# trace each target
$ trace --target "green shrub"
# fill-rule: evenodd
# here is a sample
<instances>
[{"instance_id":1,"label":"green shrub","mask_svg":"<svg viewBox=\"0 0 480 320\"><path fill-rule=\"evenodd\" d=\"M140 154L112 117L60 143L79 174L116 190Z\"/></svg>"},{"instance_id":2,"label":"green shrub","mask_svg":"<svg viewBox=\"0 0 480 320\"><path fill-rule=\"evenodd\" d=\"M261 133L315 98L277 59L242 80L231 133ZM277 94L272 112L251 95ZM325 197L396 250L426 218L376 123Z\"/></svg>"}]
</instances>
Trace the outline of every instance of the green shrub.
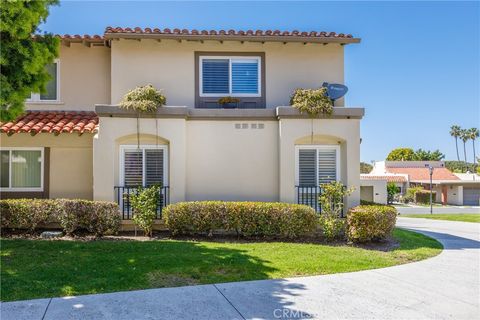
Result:
<instances>
[{"instance_id":1,"label":"green shrub","mask_svg":"<svg viewBox=\"0 0 480 320\"><path fill-rule=\"evenodd\" d=\"M414 202L415 200L415 193L424 189L421 187L413 187L411 188L407 188L405 195L403 197L403 202L407 203Z\"/></svg>"},{"instance_id":2,"label":"green shrub","mask_svg":"<svg viewBox=\"0 0 480 320\"><path fill-rule=\"evenodd\" d=\"M335 182L325 184L321 184L321 194L319 197L319 202L321 206L321 214L319 220L320 226L322 229L323 235L327 241L331 241L345 234L345 221L340 217L344 208L344 199L355 190L352 188L348 189L340 182Z\"/></svg>"},{"instance_id":3,"label":"green shrub","mask_svg":"<svg viewBox=\"0 0 480 320\"><path fill-rule=\"evenodd\" d=\"M315 116L320 114L329 115L333 114L333 106L332 101L327 95L327 88L323 87L317 89L295 89L290 101L291 106L297 109L301 112L305 112L312 116Z\"/></svg>"},{"instance_id":4,"label":"green shrub","mask_svg":"<svg viewBox=\"0 0 480 320\"><path fill-rule=\"evenodd\" d=\"M137 193L130 194L129 196L134 215L133 218L134 223L138 226L144 231L147 236L151 236L153 228L154 221L156 217L157 209L158 196L160 192L160 186L152 186L147 188L139 189Z\"/></svg>"},{"instance_id":5,"label":"green shrub","mask_svg":"<svg viewBox=\"0 0 480 320\"><path fill-rule=\"evenodd\" d=\"M347 236L349 241L356 242L364 242L384 239L390 236L395 226L396 221L397 211L394 207L382 205L361 205L350 209L347 215Z\"/></svg>"},{"instance_id":6,"label":"green shrub","mask_svg":"<svg viewBox=\"0 0 480 320\"><path fill-rule=\"evenodd\" d=\"M415 203L425 204L429 204L430 202L430 190L425 190L421 189L423 190L418 190L415 194ZM432 202L435 202L436 196L436 191L433 191L432 194Z\"/></svg>"},{"instance_id":7,"label":"green shrub","mask_svg":"<svg viewBox=\"0 0 480 320\"><path fill-rule=\"evenodd\" d=\"M53 199L9 199L5 200L0 200L1 218L1 228L24 229L31 231L36 230L39 226L54 223L58 223L66 234L70 234L80 229L84 229L98 236L117 233L120 227L121 220L118 205L112 202L93 201L85 200Z\"/></svg>"},{"instance_id":8,"label":"green shrub","mask_svg":"<svg viewBox=\"0 0 480 320\"><path fill-rule=\"evenodd\" d=\"M34 231L39 225L58 222L58 219L63 209L61 205L57 200L45 199L9 199L7 200L0 200L1 222L2 228L8 228L23 229L31 231Z\"/></svg>"},{"instance_id":9,"label":"green shrub","mask_svg":"<svg viewBox=\"0 0 480 320\"><path fill-rule=\"evenodd\" d=\"M398 188L394 182L388 182L387 187L387 200L388 204L389 204L393 203L395 195L399 192Z\"/></svg>"},{"instance_id":10,"label":"green shrub","mask_svg":"<svg viewBox=\"0 0 480 320\"><path fill-rule=\"evenodd\" d=\"M234 202L212 201L200 201L196 202L183 202L170 205L164 209L163 214L165 222L172 234L204 234L213 235L214 231L221 230L227 232L235 232L239 235L249 237L266 237L293 238L311 235L315 230L317 217L313 208L303 205L280 203L258 202Z\"/></svg>"},{"instance_id":11,"label":"green shrub","mask_svg":"<svg viewBox=\"0 0 480 320\"><path fill-rule=\"evenodd\" d=\"M123 98L119 105L121 109L132 110L138 112L155 112L157 108L162 106L166 104L166 98L150 84L149 85L137 87L126 94Z\"/></svg>"}]
</instances>

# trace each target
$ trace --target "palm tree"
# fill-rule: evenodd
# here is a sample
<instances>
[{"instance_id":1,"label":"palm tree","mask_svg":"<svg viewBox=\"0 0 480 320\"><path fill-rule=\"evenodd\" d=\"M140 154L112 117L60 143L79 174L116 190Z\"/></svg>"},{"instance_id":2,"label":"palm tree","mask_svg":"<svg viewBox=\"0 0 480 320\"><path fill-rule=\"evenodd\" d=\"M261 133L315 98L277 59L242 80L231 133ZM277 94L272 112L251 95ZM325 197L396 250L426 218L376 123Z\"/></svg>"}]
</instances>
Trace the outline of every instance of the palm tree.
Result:
<instances>
[{"instance_id":1,"label":"palm tree","mask_svg":"<svg viewBox=\"0 0 480 320\"><path fill-rule=\"evenodd\" d=\"M480 133L478 128L472 128L468 130L469 137L472 141L473 151L473 157L474 161L476 159L475 144L475 139L479 137Z\"/></svg>"},{"instance_id":2,"label":"palm tree","mask_svg":"<svg viewBox=\"0 0 480 320\"><path fill-rule=\"evenodd\" d=\"M458 137L460 136L461 132L461 127L457 125L453 125L452 127L451 125L450 135L455 138L456 148L457 158L459 162L460 160L458 148Z\"/></svg>"},{"instance_id":3,"label":"palm tree","mask_svg":"<svg viewBox=\"0 0 480 320\"><path fill-rule=\"evenodd\" d=\"M465 164L467 164L466 144L466 142L470 139L470 135L469 130L465 129L461 129L460 135L460 139L463 141L464 151Z\"/></svg>"}]
</instances>

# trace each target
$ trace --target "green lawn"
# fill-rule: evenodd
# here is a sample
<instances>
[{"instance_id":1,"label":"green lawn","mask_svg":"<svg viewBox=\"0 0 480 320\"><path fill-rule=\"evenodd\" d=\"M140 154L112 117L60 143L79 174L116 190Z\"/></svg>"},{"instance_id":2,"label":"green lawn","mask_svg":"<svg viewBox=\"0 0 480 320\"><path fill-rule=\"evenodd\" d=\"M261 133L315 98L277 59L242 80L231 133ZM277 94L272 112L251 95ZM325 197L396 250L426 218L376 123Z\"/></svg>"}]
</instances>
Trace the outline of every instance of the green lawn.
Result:
<instances>
[{"instance_id":1,"label":"green lawn","mask_svg":"<svg viewBox=\"0 0 480 320\"><path fill-rule=\"evenodd\" d=\"M403 217L416 218L423 218L439 220L459 221L468 222L475 222L480 223L480 214L404 214L400 215Z\"/></svg>"},{"instance_id":2,"label":"green lawn","mask_svg":"<svg viewBox=\"0 0 480 320\"><path fill-rule=\"evenodd\" d=\"M344 245L334 246L315 244L272 242L253 242L249 243L166 240L145 241L62 241L1 239L1 300L5 301L60 296L85 294L162 287L235 281L347 272L384 267L423 259L434 256L440 253L442 246L435 240L413 232L397 229L393 235L400 243L400 248L387 252L377 251Z\"/></svg>"}]
</instances>

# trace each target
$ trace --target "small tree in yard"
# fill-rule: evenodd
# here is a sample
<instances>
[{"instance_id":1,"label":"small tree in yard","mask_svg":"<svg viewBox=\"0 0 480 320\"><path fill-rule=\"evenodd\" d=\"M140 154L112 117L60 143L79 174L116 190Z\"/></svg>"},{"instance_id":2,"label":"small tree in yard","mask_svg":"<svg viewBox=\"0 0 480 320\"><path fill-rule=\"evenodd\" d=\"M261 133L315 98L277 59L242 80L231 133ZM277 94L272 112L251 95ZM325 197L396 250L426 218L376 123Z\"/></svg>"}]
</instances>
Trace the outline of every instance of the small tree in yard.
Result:
<instances>
[{"instance_id":1,"label":"small tree in yard","mask_svg":"<svg viewBox=\"0 0 480 320\"><path fill-rule=\"evenodd\" d=\"M45 66L53 61L58 55L59 39L51 34L44 34L40 36L33 36L39 32L38 26L46 20L51 5L56 5L59 0L27 1L10 1L2 0L0 4L0 31L1 35L0 58L0 121L12 120L23 113L25 100L29 97L32 92L40 93L45 91L45 86L50 78Z\"/></svg>"},{"instance_id":2,"label":"small tree in yard","mask_svg":"<svg viewBox=\"0 0 480 320\"><path fill-rule=\"evenodd\" d=\"M339 217L344 207L344 198L352 193L355 190L352 188L348 189L340 182L333 182L321 185L321 195L319 196L319 200L321 207L320 224L323 230L324 236L326 240L331 241L338 237L344 232L345 221Z\"/></svg>"},{"instance_id":3,"label":"small tree in yard","mask_svg":"<svg viewBox=\"0 0 480 320\"><path fill-rule=\"evenodd\" d=\"M393 203L394 198L395 196L398 192L398 188L394 182L389 182L387 185L387 203L389 204Z\"/></svg>"},{"instance_id":4,"label":"small tree in yard","mask_svg":"<svg viewBox=\"0 0 480 320\"><path fill-rule=\"evenodd\" d=\"M156 216L157 209L158 195L160 191L160 186L150 186L152 187L138 189L138 193L130 194L130 202L133 209L134 215L132 219L136 225L140 227L144 231L147 236L152 237L153 224Z\"/></svg>"}]
</instances>

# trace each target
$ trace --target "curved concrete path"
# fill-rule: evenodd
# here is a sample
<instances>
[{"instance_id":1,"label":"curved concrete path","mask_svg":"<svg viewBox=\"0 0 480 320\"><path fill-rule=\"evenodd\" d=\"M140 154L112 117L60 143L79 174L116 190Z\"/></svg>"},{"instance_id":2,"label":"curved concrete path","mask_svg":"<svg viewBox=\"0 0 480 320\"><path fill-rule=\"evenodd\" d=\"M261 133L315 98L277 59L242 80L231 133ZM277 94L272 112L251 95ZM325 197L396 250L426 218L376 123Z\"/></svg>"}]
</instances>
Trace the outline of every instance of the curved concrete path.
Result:
<instances>
[{"instance_id":1,"label":"curved concrete path","mask_svg":"<svg viewBox=\"0 0 480 320\"><path fill-rule=\"evenodd\" d=\"M421 232L438 239L446 248L439 256L419 262L387 268L350 273L286 279L254 281L187 287L145 290L65 298L43 299L5 303L1 305L1 320L18 319L312 319L480 319L480 224L409 218L398 218L398 226Z\"/></svg>"}]
</instances>

